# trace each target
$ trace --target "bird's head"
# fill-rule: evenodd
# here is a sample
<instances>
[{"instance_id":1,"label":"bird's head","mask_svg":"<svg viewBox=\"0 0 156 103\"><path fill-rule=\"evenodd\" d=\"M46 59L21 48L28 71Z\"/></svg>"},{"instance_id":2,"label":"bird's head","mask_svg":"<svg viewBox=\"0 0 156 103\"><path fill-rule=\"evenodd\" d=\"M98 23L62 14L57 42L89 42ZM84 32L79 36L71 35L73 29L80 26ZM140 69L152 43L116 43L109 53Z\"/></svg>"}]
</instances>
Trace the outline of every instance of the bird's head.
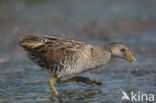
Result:
<instances>
[{"instance_id":1,"label":"bird's head","mask_svg":"<svg viewBox=\"0 0 156 103\"><path fill-rule=\"evenodd\" d=\"M120 42L114 42L109 44L109 49L111 53L112 57L116 57L123 58L127 60L131 63L134 63L132 62L137 60L135 59L127 46Z\"/></svg>"}]
</instances>

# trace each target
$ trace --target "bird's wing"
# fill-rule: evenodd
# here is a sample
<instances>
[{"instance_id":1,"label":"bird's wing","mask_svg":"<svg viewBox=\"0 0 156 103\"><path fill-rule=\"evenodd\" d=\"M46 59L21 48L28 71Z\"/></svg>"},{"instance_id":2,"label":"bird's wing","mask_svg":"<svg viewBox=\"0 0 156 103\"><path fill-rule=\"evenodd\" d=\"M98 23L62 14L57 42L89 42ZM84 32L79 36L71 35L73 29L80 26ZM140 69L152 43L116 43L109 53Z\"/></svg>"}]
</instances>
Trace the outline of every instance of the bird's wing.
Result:
<instances>
[{"instance_id":1,"label":"bird's wing","mask_svg":"<svg viewBox=\"0 0 156 103\"><path fill-rule=\"evenodd\" d=\"M26 50L30 52L33 52L34 54L34 55L38 56L42 59L52 64L55 64L59 62L64 59L66 58L64 57L68 57L68 60L78 52L82 50L84 50L85 46L90 44L88 44L78 41L72 40L64 38L55 37L43 35L39 36L32 35L31 37L31 35L27 35L26 39L20 42L20 45Z\"/></svg>"},{"instance_id":2,"label":"bird's wing","mask_svg":"<svg viewBox=\"0 0 156 103\"><path fill-rule=\"evenodd\" d=\"M48 60L51 62L56 62L54 63L60 62L60 60L64 61L65 58L69 60L72 59L73 56L77 56L75 54L79 52L79 51L84 49L86 45L86 43L81 42L73 40L66 39L62 38L58 38L52 37L54 38L50 37L52 38L48 38L48 41L44 42L44 47L48 49L48 51L46 53L47 58L49 56Z\"/></svg>"}]
</instances>

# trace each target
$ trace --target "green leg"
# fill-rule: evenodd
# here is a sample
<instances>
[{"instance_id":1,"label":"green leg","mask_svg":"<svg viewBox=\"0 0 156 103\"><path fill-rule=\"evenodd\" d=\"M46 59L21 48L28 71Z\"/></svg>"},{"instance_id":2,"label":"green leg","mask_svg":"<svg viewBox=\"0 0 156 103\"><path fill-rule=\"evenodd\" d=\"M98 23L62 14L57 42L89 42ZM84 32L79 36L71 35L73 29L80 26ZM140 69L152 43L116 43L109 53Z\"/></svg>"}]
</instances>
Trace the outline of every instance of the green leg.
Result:
<instances>
[{"instance_id":1,"label":"green leg","mask_svg":"<svg viewBox=\"0 0 156 103\"><path fill-rule=\"evenodd\" d=\"M56 83L58 84L62 84L72 82L77 82L77 83L81 82L92 85L92 84L101 85L103 84L100 82L100 81L88 78L86 77L76 76L65 80L61 80L61 77L56 79Z\"/></svg>"}]
</instances>

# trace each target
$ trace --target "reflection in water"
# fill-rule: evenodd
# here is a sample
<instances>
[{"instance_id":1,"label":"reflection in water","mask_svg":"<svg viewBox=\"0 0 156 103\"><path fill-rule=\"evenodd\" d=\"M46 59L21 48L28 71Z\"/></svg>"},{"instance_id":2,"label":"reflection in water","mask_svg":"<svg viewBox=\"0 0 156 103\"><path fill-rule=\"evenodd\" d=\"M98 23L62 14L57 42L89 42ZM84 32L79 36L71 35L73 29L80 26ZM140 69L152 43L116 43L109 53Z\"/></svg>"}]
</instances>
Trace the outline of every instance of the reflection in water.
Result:
<instances>
[{"instance_id":1,"label":"reflection in water","mask_svg":"<svg viewBox=\"0 0 156 103\"><path fill-rule=\"evenodd\" d=\"M51 103L55 103L56 101L56 96L55 96L52 94L50 98Z\"/></svg>"},{"instance_id":2,"label":"reflection in water","mask_svg":"<svg viewBox=\"0 0 156 103\"><path fill-rule=\"evenodd\" d=\"M50 97L50 103L64 103L65 101L67 102L68 100L68 103L71 103L72 101L72 96L69 96L69 99L66 101L66 99L68 96L67 94L64 98L62 95L58 95L56 96L52 94Z\"/></svg>"},{"instance_id":3,"label":"reflection in water","mask_svg":"<svg viewBox=\"0 0 156 103\"><path fill-rule=\"evenodd\" d=\"M58 96L53 95L53 94L49 97L50 99L50 103L67 103L65 102L70 103L79 103L81 101L85 101L92 102L90 101L94 102L92 101L98 101L99 98L98 95L102 95L102 91L99 89L96 88L99 86L89 86L85 85L87 86L83 88L85 89L80 90L74 89L76 90L62 90ZM85 86L84 84L83 86Z\"/></svg>"}]
</instances>

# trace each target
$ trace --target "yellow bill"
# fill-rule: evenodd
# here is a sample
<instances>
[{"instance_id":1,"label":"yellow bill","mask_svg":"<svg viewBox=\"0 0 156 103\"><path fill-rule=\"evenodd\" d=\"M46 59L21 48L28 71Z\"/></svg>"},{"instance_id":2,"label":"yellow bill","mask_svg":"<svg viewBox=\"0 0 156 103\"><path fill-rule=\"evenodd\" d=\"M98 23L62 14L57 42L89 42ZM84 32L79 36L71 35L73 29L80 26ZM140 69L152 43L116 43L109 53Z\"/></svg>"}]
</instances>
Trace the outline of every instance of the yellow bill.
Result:
<instances>
[{"instance_id":1,"label":"yellow bill","mask_svg":"<svg viewBox=\"0 0 156 103\"><path fill-rule=\"evenodd\" d=\"M135 62L132 62L137 60L132 56L132 55L130 51L126 54L125 59L127 60L131 63L133 64Z\"/></svg>"}]
</instances>

